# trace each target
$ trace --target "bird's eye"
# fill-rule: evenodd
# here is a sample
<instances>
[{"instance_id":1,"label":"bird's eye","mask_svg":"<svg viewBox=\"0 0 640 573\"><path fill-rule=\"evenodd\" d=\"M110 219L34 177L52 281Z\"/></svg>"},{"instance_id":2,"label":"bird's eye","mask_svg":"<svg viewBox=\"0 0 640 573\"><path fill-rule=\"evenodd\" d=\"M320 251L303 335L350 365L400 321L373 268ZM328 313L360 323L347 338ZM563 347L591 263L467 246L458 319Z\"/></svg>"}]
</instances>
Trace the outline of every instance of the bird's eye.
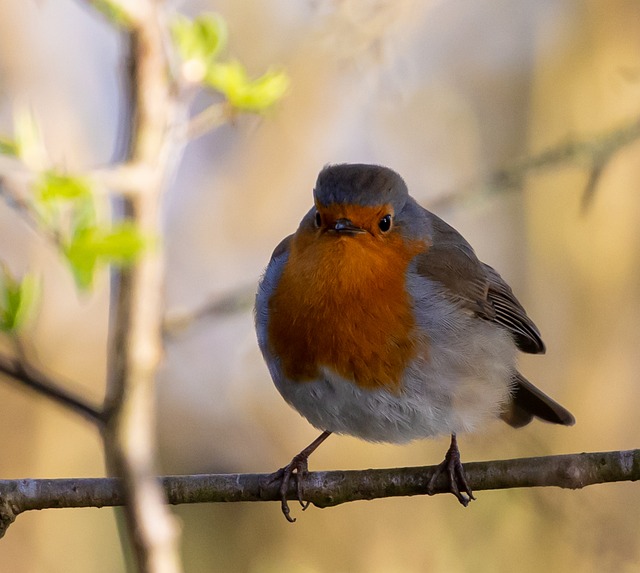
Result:
<instances>
[{"instance_id":1,"label":"bird's eye","mask_svg":"<svg viewBox=\"0 0 640 573\"><path fill-rule=\"evenodd\" d=\"M316 211L315 216L315 224L318 229L322 224L322 219L321 215L319 211Z\"/></svg>"},{"instance_id":2,"label":"bird's eye","mask_svg":"<svg viewBox=\"0 0 640 573\"><path fill-rule=\"evenodd\" d=\"M392 217L390 214L386 214L379 222L378 225L381 231L384 233L388 232L391 228L392 224Z\"/></svg>"}]
</instances>

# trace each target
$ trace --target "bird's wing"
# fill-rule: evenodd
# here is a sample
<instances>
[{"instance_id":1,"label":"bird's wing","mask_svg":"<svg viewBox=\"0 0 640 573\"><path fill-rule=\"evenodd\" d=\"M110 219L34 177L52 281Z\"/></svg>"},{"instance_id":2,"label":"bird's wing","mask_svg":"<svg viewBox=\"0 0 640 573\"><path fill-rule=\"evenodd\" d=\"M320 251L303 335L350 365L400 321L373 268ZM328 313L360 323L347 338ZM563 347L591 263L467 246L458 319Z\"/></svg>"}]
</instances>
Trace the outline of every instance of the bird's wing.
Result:
<instances>
[{"instance_id":1,"label":"bird's wing","mask_svg":"<svg viewBox=\"0 0 640 573\"><path fill-rule=\"evenodd\" d=\"M445 297L482 319L490 321L510 332L520 350L531 353L542 353L545 349L538 330L507 284L493 268L479 261L471 247L457 231L436 217L432 215L433 246L417 257L417 270L420 275L442 285ZM502 419L515 428L530 422L534 416L549 422L571 426L575 421L571 413L537 388L516 371L513 376L513 395L501 415Z\"/></svg>"},{"instance_id":2,"label":"bird's wing","mask_svg":"<svg viewBox=\"0 0 640 573\"><path fill-rule=\"evenodd\" d=\"M493 268L486 264L482 263L488 280L488 286L487 298L496 312L493 321L509 330L512 334L520 350L527 353L538 354L545 352L545 347L539 331L513 293L511 288Z\"/></svg>"},{"instance_id":3,"label":"bird's wing","mask_svg":"<svg viewBox=\"0 0 640 573\"><path fill-rule=\"evenodd\" d=\"M501 326L511 333L519 350L530 353L544 353L545 347L538 329L528 316L508 285L493 268L479 261L472 248L456 230L431 213L432 220L432 245L423 253L418 255L416 261L418 274L442 285L446 296L454 303L484 319Z\"/></svg>"}]
</instances>

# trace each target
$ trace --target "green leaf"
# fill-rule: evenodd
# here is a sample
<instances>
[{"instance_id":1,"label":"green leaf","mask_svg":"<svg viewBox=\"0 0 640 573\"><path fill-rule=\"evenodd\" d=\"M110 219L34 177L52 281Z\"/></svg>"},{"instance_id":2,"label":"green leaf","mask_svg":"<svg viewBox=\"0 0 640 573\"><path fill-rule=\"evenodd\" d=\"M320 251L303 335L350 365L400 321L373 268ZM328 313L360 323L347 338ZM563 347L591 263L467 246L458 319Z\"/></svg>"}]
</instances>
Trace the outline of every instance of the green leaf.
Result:
<instances>
[{"instance_id":1,"label":"green leaf","mask_svg":"<svg viewBox=\"0 0 640 573\"><path fill-rule=\"evenodd\" d=\"M177 15L171 23L171 29L174 42L183 61L197 60L205 64L213 60L226 45L228 32L226 24L222 17L213 13L206 13L192 20L182 15Z\"/></svg>"},{"instance_id":2,"label":"green leaf","mask_svg":"<svg viewBox=\"0 0 640 573\"><path fill-rule=\"evenodd\" d=\"M40 283L32 274L26 274L20 281L13 276L5 265L0 265L0 331L11 333L15 332L21 328L31 315L31 312L39 298L40 290Z\"/></svg>"},{"instance_id":3,"label":"green leaf","mask_svg":"<svg viewBox=\"0 0 640 573\"><path fill-rule=\"evenodd\" d=\"M38 199L44 203L50 203L54 201L70 201L87 198L91 197L91 187L87 181L79 177L51 172L46 172L41 175L35 186Z\"/></svg>"},{"instance_id":4,"label":"green leaf","mask_svg":"<svg viewBox=\"0 0 640 573\"><path fill-rule=\"evenodd\" d=\"M17 142L6 137L0 136L0 154L12 156L17 156L19 151Z\"/></svg>"},{"instance_id":5,"label":"green leaf","mask_svg":"<svg viewBox=\"0 0 640 573\"><path fill-rule=\"evenodd\" d=\"M14 315L14 329L18 329L22 327L32 315L33 310L40 299L41 291L41 282L32 274L26 274L22 279L20 286L20 300Z\"/></svg>"},{"instance_id":6,"label":"green leaf","mask_svg":"<svg viewBox=\"0 0 640 573\"><path fill-rule=\"evenodd\" d=\"M112 0L93 0L92 3L94 7L107 17L112 22L123 27L130 27L133 23L132 17L130 15L120 2Z\"/></svg>"},{"instance_id":7,"label":"green leaf","mask_svg":"<svg viewBox=\"0 0 640 573\"><path fill-rule=\"evenodd\" d=\"M71 267L77 286L82 290L87 290L92 286L97 262L97 254L93 252L91 245L92 237L95 232L95 227L88 227L77 230L68 244L64 246L64 253Z\"/></svg>"},{"instance_id":8,"label":"green leaf","mask_svg":"<svg viewBox=\"0 0 640 573\"><path fill-rule=\"evenodd\" d=\"M70 242L65 246L64 253L71 266L77 284L81 289L86 290L92 286L95 273L99 266L105 264L113 264L122 266L134 263L147 246L149 241L145 239L136 227L129 223L121 223L109 229L93 226L77 228Z\"/></svg>"},{"instance_id":9,"label":"green leaf","mask_svg":"<svg viewBox=\"0 0 640 573\"><path fill-rule=\"evenodd\" d=\"M129 223L122 223L115 226L108 232L98 232L94 238L93 247L97 255L105 259L111 263L125 264L130 263L136 260L147 245L148 241L143 237L138 229L133 225Z\"/></svg>"},{"instance_id":10,"label":"green leaf","mask_svg":"<svg viewBox=\"0 0 640 573\"><path fill-rule=\"evenodd\" d=\"M35 171L42 170L47 162L47 153L42 134L34 113L30 107L26 106L18 106L14 113L14 126L16 155L30 168Z\"/></svg>"},{"instance_id":11,"label":"green leaf","mask_svg":"<svg viewBox=\"0 0 640 573\"><path fill-rule=\"evenodd\" d=\"M211 87L224 94L231 105L240 110L254 112L261 112L268 108L284 96L289 86L289 78L284 71L270 71L255 80L249 78L243 66L237 62L229 63L215 63L210 66L204 82Z\"/></svg>"},{"instance_id":12,"label":"green leaf","mask_svg":"<svg viewBox=\"0 0 640 573\"><path fill-rule=\"evenodd\" d=\"M55 228L61 225L60 217L62 212L60 207L64 204L70 214L73 228L86 227L95 223L95 207L91 187L88 181L80 177L48 171L41 174L34 184L34 205L40 216L42 224Z\"/></svg>"}]
</instances>

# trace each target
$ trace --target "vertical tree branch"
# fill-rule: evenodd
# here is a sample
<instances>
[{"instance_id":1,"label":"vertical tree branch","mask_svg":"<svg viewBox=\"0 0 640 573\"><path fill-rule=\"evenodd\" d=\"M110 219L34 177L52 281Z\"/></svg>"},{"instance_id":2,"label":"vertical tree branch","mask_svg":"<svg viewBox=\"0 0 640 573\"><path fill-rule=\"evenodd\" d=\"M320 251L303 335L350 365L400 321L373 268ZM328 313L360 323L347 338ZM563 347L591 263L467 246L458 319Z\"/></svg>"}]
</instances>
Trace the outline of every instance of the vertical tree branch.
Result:
<instances>
[{"instance_id":1,"label":"vertical tree branch","mask_svg":"<svg viewBox=\"0 0 640 573\"><path fill-rule=\"evenodd\" d=\"M161 321L163 282L163 259L160 245L153 245L133 267L113 274L114 309L111 333L108 391L105 407L107 418L104 436L107 461L111 471L123 480L127 522L140 572L173 573L180 571L177 526L167 507L164 493L155 476L155 402L154 379L161 352ZM179 155L180 138L177 131L181 117L176 84L170 78L162 7L151 0L139 0L126 7L132 17L130 29L130 74L133 114L128 159L125 171L127 178L122 218L131 221L147 237L156 238L160 236L162 194L166 182L172 174L174 162Z\"/></svg>"}]
</instances>

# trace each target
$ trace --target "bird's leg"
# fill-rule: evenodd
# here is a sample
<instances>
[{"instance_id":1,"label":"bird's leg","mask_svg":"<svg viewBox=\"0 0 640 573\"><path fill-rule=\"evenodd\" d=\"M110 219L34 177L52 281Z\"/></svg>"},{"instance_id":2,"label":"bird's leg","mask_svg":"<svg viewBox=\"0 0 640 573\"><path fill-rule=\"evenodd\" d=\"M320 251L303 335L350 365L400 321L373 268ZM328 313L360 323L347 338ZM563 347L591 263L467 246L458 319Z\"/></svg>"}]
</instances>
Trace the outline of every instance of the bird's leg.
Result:
<instances>
[{"instance_id":1,"label":"bird's leg","mask_svg":"<svg viewBox=\"0 0 640 573\"><path fill-rule=\"evenodd\" d=\"M437 468L430 480L428 486L428 491L429 495L433 495L433 488L436 481L440 474L446 473L448 477L450 492L454 494L463 506L467 507L470 501L476 499L467 481L464 469L460 459L460 453L458 448L456 434L451 434L451 443L444 460Z\"/></svg>"},{"instance_id":2,"label":"bird's leg","mask_svg":"<svg viewBox=\"0 0 640 573\"><path fill-rule=\"evenodd\" d=\"M290 522L295 522L296 520L290 516L290 510L286 496L288 491L291 479L295 475L297 486L297 498L304 511L308 507L310 502L303 502L303 480L308 472L308 457L328 438L331 433L330 431L324 431L321 435L294 457L288 465L280 469L272 475L272 481L281 480L279 492L281 499L281 505L282 511L286 519Z\"/></svg>"}]
</instances>

